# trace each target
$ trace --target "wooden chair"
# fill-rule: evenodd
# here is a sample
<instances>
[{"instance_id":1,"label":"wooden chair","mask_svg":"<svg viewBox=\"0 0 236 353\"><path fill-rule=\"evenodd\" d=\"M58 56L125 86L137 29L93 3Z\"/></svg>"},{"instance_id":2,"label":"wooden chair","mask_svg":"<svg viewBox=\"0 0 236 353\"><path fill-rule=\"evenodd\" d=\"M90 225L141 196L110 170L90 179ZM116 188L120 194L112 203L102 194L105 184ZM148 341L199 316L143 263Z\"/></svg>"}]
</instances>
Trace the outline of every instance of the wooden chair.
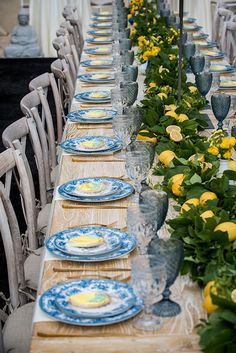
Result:
<instances>
[{"instance_id":1,"label":"wooden chair","mask_svg":"<svg viewBox=\"0 0 236 353\"><path fill-rule=\"evenodd\" d=\"M54 39L52 43L57 52L57 54L60 59L64 58L65 55L67 54L71 54L73 58L73 63L75 67L76 71L76 73L78 72L79 64L79 58L75 47L74 44L71 44L67 35L63 36L58 36L58 37ZM63 55L63 57L61 58L60 55ZM60 49L62 52L59 53Z\"/></svg>"},{"instance_id":2,"label":"wooden chair","mask_svg":"<svg viewBox=\"0 0 236 353\"><path fill-rule=\"evenodd\" d=\"M60 143L61 141L63 130L63 126L65 122L65 115L62 104L60 95L56 81L54 75L51 73L45 73L30 81L29 86L30 91L37 90L37 89L42 88L47 98L48 94L48 90L49 92L51 90L54 102L54 106L56 115L56 125L55 134L57 134L57 143Z\"/></svg>"},{"instance_id":3,"label":"wooden chair","mask_svg":"<svg viewBox=\"0 0 236 353\"><path fill-rule=\"evenodd\" d=\"M32 118L35 120L43 154L43 158L45 166L46 176L46 180L47 190L51 189L55 182L57 174L56 165L56 146L54 128L52 116L48 102L47 98L42 87L40 87L35 90L29 93L23 97L20 103L21 109L24 115L28 118Z\"/></svg>"},{"instance_id":4,"label":"wooden chair","mask_svg":"<svg viewBox=\"0 0 236 353\"><path fill-rule=\"evenodd\" d=\"M68 110L70 110L71 103L73 99L74 95L74 91L75 89L71 77L68 65L64 60L56 59L51 65L51 70L58 81L59 92L60 92L64 106Z\"/></svg>"},{"instance_id":5,"label":"wooden chair","mask_svg":"<svg viewBox=\"0 0 236 353\"><path fill-rule=\"evenodd\" d=\"M71 79L73 83L74 86L77 78L77 73L78 69L76 61L74 58L70 47L66 46L67 47L63 47L58 50L58 58L62 60L64 59L65 61L68 65L71 76Z\"/></svg>"},{"instance_id":6,"label":"wooden chair","mask_svg":"<svg viewBox=\"0 0 236 353\"><path fill-rule=\"evenodd\" d=\"M82 30L82 26L79 20L77 12L77 8L73 6L69 5L68 5L64 7L62 14L66 21L70 22L71 25L74 29L75 34L77 37L79 41L79 49L81 55L81 53L83 48L84 42L83 34Z\"/></svg>"},{"instance_id":7,"label":"wooden chair","mask_svg":"<svg viewBox=\"0 0 236 353\"><path fill-rule=\"evenodd\" d=\"M31 188L28 174L20 151L9 148L0 154L0 198L2 202L2 207L0 211L0 229L2 234L7 234L7 240L3 239L4 247L6 254L7 261L10 261L9 266L7 263L8 270L12 273L8 273L9 283L9 289L13 285L12 294L10 289L11 298L14 307L18 305L17 298L12 295L16 293L15 282L15 275L17 278L19 287L22 293L26 294L25 289L27 288L36 291L38 283L40 263L40 256L44 248L38 248L38 243L36 233L36 208L34 196L31 192ZM16 200L17 191L18 190L21 207L18 207L17 212L21 208L21 213L25 220L24 230L21 223L21 230L24 234L21 234L16 215L11 202L12 192ZM14 257L10 246L8 250L8 242L13 242ZM13 181L15 181L17 186L17 190L14 189ZM5 214L2 208L4 208L8 218L4 218ZM16 275L13 271L16 266ZM10 262L15 260L15 265ZM7 230L9 226L10 231ZM22 251L24 249L24 255Z\"/></svg>"}]
</instances>

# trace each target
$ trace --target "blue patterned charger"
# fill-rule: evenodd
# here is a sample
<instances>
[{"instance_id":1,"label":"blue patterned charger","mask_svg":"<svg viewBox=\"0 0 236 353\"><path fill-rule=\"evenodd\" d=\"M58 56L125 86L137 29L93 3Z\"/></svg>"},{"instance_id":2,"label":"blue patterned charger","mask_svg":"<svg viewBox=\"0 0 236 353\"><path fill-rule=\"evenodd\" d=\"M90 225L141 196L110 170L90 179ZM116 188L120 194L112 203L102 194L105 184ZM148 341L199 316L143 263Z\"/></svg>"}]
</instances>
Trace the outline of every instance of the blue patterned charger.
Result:
<instances>
[{"instance_id":1,"label":"blue patterned charger","mask_svg":"<svg viewBox=\"0 0 236 353\"><path fill-rule=\"evenodd\" d=\"M235 68L229 65L216 64L212 64L210 68L210 71L213 72L226 73L230 73L235 71Z\"/></svg>"},{"instance_id":2,"label":"blue patterned charger","mask_svg":"<svg viewBox=\"0 0 236 353\"><path fill-rule=\"evenodd\" d=\"M69 254L81 256L88 256L92 255L94 256L106 254L114 251L121 247L121 239L116 229L107 228L103 227L91 227L87 227L75 228L63 231L57 234L57 236L54 242L55 246L61 251ZM83 247L75 247L69 243L74 237L78 237L85 236L102 238L103 242L99 246L95 246L87 248Z\"/></svg>"},{"instance_id":3,"label":"blue patterned charger","mask_svg":"<svg viewBox=\"0 0 236 353\"><path fill-rule=\"evenodd\" d=\"M84 49L84 52L88 54L103 55L108 55L112 54L112 49L111 47L107 47L104 46L100 47L96 47L88 48Z\"/></svg>"},{"instance_id":4,"label":"blue patterned charger","mask_svg":"<svg viewBox=\"0 0 236 353\"><path fill-rule=\"evenodd\" d=\"M96 12L94 13L94 17L112 17L112 12L108 11L102 11L100 12Z\"/></svg>"},{"instance_id":5,"label":"blue patterned charger","mask_svg":"<svg viewBox=\"0 0 236 353\"><path fill-rule=\"evenodd\" d=\"M108 37L106 36L111 37L113 33L111 30L102 29L104 30L91 30L87 32L87 34L97 37L104 37L102 36Z\"/></svg>"},{"instance_id":6,"label":"blue patterned charger","mask_svg":"<svg viewBox=\"0 0 236 353\"><path fill-rule=\"evenodd\" d=\"M61 311L57 306L56 299L59 294L62 290L61 285L56 285L43 293L39 300L39 305L42 311L52 318L61 322L74 325L87 326L97 326L114 324L120 322L127 320L137 315L143 308L143 302L140 298L136 297L136 300L133 306L126 311L120 314L114 316L99 318L87 318L70 316ZM64 291L65 290L69 289L71 285L71 281L63 284Z\"/></svg>"},{"instance_id":7,"label":"blue patterned charger","mask_svg":"<svg viewBox=\"0 0 236 353\"><path fill-rule=\"evenodd\" d=\"M80 75L79 76L80 81L84 82L93 83L109 83L114 81L114 74L110 73L107 73L103 72L105 73L92 73Z\"/></svg>"},{"instance_id":8,"label":"blue patterned charger","mask_svg":"<svg viewBox=\"0 0 236 353\"><path fill-rule=\"evenodd\" d=\"M201 27L203 26L198 26L197 24L184 24L183 30L186 31L198 31L203 28Z\"/></svg>"},{"instance_id":9,"label":"blue patterned charger","mask_svg":"<svg viewBox=\"0 0 236 353\"><path fill-rule=\"evenodd\" d=\"M75 99L80 102L93 103L107 103L111 102L111 98L110 91L106 90L103 91L90 91L82 92L74 96Z\"/></svg>"},{"instance_id":10,"label":"blue patterned charger","mask_svg":"<svg viewBox=\"0 0 236 353\"><path fill-rule=\"evenodd\" d=\"M104 21L102 22L94 23L90 25L90 27L102 29L112 28L112 22L108 21L110 22L106 22Z\"/></svg>"},{"instance_id":11,"label":"blue patterned charger","mask_svg":"<svg viewBox=\"0 0 236 353\"><path fill-rule=\"evenodd\" d=\"M81 66L86 67L99 69L100 68L111 68L113 63L113 60L109 59L89 59L91 60L86 60L81 62Z\"/></svg>"},{"instance_id":12,"label":"blue patterned charger","mask_svg":"<svg viewBox=\"0 0 236 353\"><path fill-rule=\"evenodd\" d=\"M67 117L70 121L76 122L91 123L97 124L102 123L109 122L117 115L117 111L116 110L100 108L101 109L90 109L75 111L68 114ZM98 117L94 117L90 116L94 113L96 114L100 114L101 117L97 118Z\"/></svg>"},{"instance_id":13,"label":"blue patterned charger","mask_svg":"<svg viewBox=\"0 0 236 353\"><path fill-rule=\"evenodd\" d=\"M59 186L58 191L60 195L66 199L74 201L85 202L103 202L112 201L124 198L128 196L133 193L134 189L132 185L119 179L111 178L82 178L80 179L73 180ZM90 195L88 193L81 195L76 192L76 186L83 184L88 184L86 183L95 184L102 187L100 189L105 190L102 195L102 192L96 194L96 197L94 194Z\"/></svg>"},{"instance_id":14,"label":"blue patterned charger","mask_svg":"<svg viewBox=\"0 0 236 353\"><path fill-rule=\"evenodd\" d=\"M87 43L94 44L98 44L96 45L103 44L111 44L113 41L113 39L109 37L93 37L95 38L90 38L86 39Z\"/></svg>"},{"instance_id":15,"label":"blue patterned charger","mask_svg":"<svg viewBox=\"0 0 236 353\"><path fill-rule=\"evenodd\" d=\"M200 48L211 48L216 47L217 43L215 42L206 41L206 42L196 39L193 39L193 43L197 45L199 45Z\"/></svg>"},{"instance_id":16,"label":"blue patterned charger","mask_svg":"<svg viewBox=\"0 0 236 353\"><path fill-rule=\"evenodd\" d=\"M61 251L55 246L55 241L60 234L64 231L58 233L50 237L45 241L45 245L48 251L52 253L55 256L61 258L65 260L79 262L101 262L116 259L128 254L135 249L136 245L136 240L134 236L113 228L119 236L121 240L121 244L120 248L116 249L115 251L100 255L93 255L83 256L68 254Z\"/></svg>"},{"instance_id":17,"label":"blue patterned charger","mask_svg":"<svg viewBox=\"0 0 236 353\"><path fill-rule=\"evenodd\" d=\"M122 145L120 141L115 138L108 137L104 136L84 136L86 137L81 137L69 139L66 140L60 144L60 147L64 150L69 153L78 154L84 154L88 155L101 154L114 152L122 149ZM80 148L81 143L85 142L86 141L100 141L105 143L103 144L105 144L103 149L92 149L94 150L88 149Z\"/></svg>"},{"instance_id":18,"label":"blue patterned charger","mask_svg":"<svg viewBox=\"0 0 236 353\"><path fill-rule=\"evenodd\" d=\"M219 58L223 58L225 53L223 52L216 51L218 52L212 51L202 51L202 54L205 56L211 57L216 59Z\"/></svg>"},{"instance_id":19,"label":"blue patterned charger","mask_svg":"<svg viewBox=\"0 0 236 353\"><path fill-rule=\"evenodd\" d=\"M236 80L234 79L231 79L227 80L222 80L220 83L219 89L223 89L221 90L228 89L236 89Z\"/></svg>"},{"instance_id":20,"label":"blue patterned charger","mask_svg":"<svg viewBox=\"0 0 236 353\"><path fill-rule=\"evenodd\" d=\"M70 286L65 288L65 284L59 284L61 290L56 297L56 304L60 310L70 316L80 317L87 318L102 318L114 316L118 315L127 311L137 302L137 298L133 291L132 287L130 285L120 282L111 280L101 279L83 279L70 282ZM84 292L94 292L108 295L110 300L108 304L99 308L84 308L72 305L69 300L69 297Z\"/></svg>"},{"instance_id":21,"label":"blue patterned charger","mask_svg":"<svg viewBox=\"0 0 236 353\"><path fill-rule=\"evenodd\" d=\"M106 17L102 16L94 16L90 19L94 22L100 22L104 23L107 22L111 22L113 20L112 16L104 16Z\"/></svg>"},{"instance_id":22,"label":"blue patterned charger","mask_svg":"<svg viewBox=\"0 0 236 353\"><path fill-rule=\"evenodd\" d=\"M196 21L196 18L193 18L189 17L191 18L185 17L183 19L183 23L192 23Z\"/></svg>"},{"instance_id":23,"label":"blue patterned charger","mask_svg":"<svg viewBox=\"0 0 236 353\"><path fill-rule=\"evenodd\" d=\"M193 36L194 41L196 39L205 39L210 35L203 33L194 33Z\"/></svg>"}]
</instances>

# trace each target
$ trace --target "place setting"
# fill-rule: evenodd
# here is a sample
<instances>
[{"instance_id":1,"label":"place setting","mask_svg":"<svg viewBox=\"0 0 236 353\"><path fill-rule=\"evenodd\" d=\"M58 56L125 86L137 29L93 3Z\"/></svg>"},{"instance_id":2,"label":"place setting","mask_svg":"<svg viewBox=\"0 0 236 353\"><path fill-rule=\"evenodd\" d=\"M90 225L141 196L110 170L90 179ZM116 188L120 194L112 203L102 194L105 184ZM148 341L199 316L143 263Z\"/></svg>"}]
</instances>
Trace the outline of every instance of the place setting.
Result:
<instances>
[{"instance_id":1,"label":"place setting","mask_svg":"<svg viewBox=\"0 0 236 353\"><path fill-rule=\"evenodd\" d=\"M107 47L101 46L103 47L93 47L84 49L84 52L89 55L102 55L100 56L105 55L103 56L107 55L111 55L112 53L112 47Z\"/></svg>"},{"instance_id":2,"label":"place setting","mask_svg":"<svg viewBox=\"0 0 236 353\"><path fill-rule=\"evenodd\" d=\"M95 84L105 84L114 83L115 78L113 73L109 73L103 72L105 73L91 73L79 75L78 77L81 82Z\"/></svg>"},{"instance_id":3,"label":"place setting","mask_svg":"<svg viewBox=\"0 0 236 353\"><path fill-rule=\"evenodd\" d=\"M86 39L86 41L88 44L103 45L108 44L112 44L113 40L111 37L103 36L101 37L90 37Z\"/></svg>"},{"instance_id":4,"label":"place setting","mask_svg":"<svg viewBox=\"0 0 236 353\"><path fill-rule=\"evenodd\" d=\"M108 69L112 68L113 64L113 60L111 59L89 59L81 62L81 66L84 67L94 69L104 69L108 68Z\"/></svg>"},{"instance_id":5,"label":"place setting","mask_svg":"<svg viewBox=\"0 0 236 353\"><path fill-rule=\"evenodd\" d=\"M87 32L88 34L93 36L96 37L103 37L108 36L108 37L110 36L111 37L113 33L111 30L107 30L103 29L105 30L91 30Z\"/></svg>"},{"instance_id":6,"label":"place setting","mask_svg":"<svg viewBox=\"0 0 236 353\"><path fill-rule=\"evenodd\" d=\"M97 108L95 109L83 109L72 112L71 112L67 115L67 119L72 122L78 123L79 122L89 124L97 124L108 123L112 122L113 118L117 116L117 111L114 109Z\"/></svg>"},{"instance_id":7,"label":"place setting","mask_svg":"<svg viewBox=\"0 0 236 353\"><path fill-rule=\"evenodd\" d=\"M88 91L82 92L74 96L75 100L82 103L95 104L110 103L111 101L111 95L110 90L102 90L100 91Z\"/></svg>"},{"instance_id":8,"label":"place setting","mask_svg":"<svg viewBox=\"0 0 236 353\"><path fill-rule=\"evenodd\" d=\"M60 147L66 152L71 154L91 156L96 155L104 155L113 153L118 151L122 149L122 143L118 139L110 137L102 136L87 136L85 137L80 137L68 139L61 143Z\"/></svg>"}]
</instances>

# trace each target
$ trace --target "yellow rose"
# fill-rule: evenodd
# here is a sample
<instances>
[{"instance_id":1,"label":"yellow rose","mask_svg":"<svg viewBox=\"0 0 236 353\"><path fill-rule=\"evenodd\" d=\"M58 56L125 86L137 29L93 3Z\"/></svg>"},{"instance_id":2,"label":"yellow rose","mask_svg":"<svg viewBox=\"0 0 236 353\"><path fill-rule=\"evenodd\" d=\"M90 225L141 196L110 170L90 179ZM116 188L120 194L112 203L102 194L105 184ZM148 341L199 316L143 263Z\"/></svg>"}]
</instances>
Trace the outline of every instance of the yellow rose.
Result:
<instances>
[{"instance_id":1,"label":"yellow rose","mask_svg":"<svg viewBox=\"0 0 236 353\"><path fill-rule=\"evenodd\" d=\"M224 149L228 149L234 147L235 143L236 143L236 139L233 137L226 137L224 138L223 138L221 142L220 147Z\"/></svg>"},{"instance_id":2,"label":"yellow rose","mask_svg":"<svg viewBox=\"0 0 236 353\"><path fill-rule=\"evenodd\" d=\"M165 105L165 110L168 111L175 111L177 108L177 106L173 104L169 104L171 105Z\"/></svg>"},{"instance_id":3,"label":"yellow rose","mask_svg":"<svg viewBox=\"0 0 236 353\"><path fill-rule=\"evenodd\" d=\"M149 85L149 87L154 88L152 87L156 87L156 83L154 82L150 82Z\"/></svg>"},{"instance_id":4,"label":"yellow rose","mask_svg":"<svg viewBox=\"0 0 236 353\"><path fill-rule=\"evenodd\" d=\"M230 159L232 155L233 149L232 148L230 149L226 152L223 154L223 158L226 159Z\"/></svg>"},{"instance_id":5,"label":"yellow rose","mask_svg":"<svg viewBox=\"0 0 236 353\"><path fill-rule=\"evenodd\" d=\"M213 155L216 156L219 154L219 149L215 146L211 146L208 148L208 152Z\"/></svg>"},{"instance_id":6,"label":"yellow rose","mask_svg":"<svg viewBox=\"0 0 236 353\"><path fill-rule=\"evenodd\" d=\"M167 96L165 93L159 93L157 94L161 99L162 101L165 97L166 100Z\"/></svg>"},{"instance_id":7,"label":"yellow rose","mask_svg":"<svg viewBox=\"0 0 236 353\"><path fill-rule=\"evenodd\" d=\"M188 87L191 93L193 93L197 92L197 87L193 86L190 86Z\"/></svg>"},{"instance_id":8,"label":"yellow rose","mask_svg":"<svg viewBox=\"0 0 236 353\"><path fill-rule=\"evenodd\" d=\"M161 50L160 49L159 47L153 46L152 49L152 54L153 56L157 56Z\"/></svg>"}]
</instances>

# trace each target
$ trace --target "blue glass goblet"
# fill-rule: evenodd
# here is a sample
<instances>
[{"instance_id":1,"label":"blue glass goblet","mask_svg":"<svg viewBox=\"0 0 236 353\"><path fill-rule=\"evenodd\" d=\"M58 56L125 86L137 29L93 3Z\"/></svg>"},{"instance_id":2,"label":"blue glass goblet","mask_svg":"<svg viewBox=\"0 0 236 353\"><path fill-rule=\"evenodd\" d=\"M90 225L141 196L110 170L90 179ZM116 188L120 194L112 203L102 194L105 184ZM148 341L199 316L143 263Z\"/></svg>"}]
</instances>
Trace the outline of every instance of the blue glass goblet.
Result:
<instances>
[{"instance_id":1,"label":"blue glass goblet","mask_svg":"<svg viewBox=\"0 0 236 353\"><path fill-rule=\"evenodd\" d=\"M153 305L153 313L159 316L164 317L170 317L178 315L181 311L180 305L169 298L171 294L170 287L175 281L180 271L182 265L183 255L183 244L180 240L172 238L167 240L160 239L158 238L154 238L149 245L148 249L148 253L157 257L162 256L166 263L167 282L165 289L163 293L163 299L159 302Z\"/></svg>"},{"instance_id":2,"label":"blue glass goblet","mask_svg":"<svg viewBox=\"0 0 236 353\"><path fill-rule=\"evenodd\" d=\"M211 97L211 104L213 112L215 116L218 121L218 129L221 129L223 126L223 121L226 117L229 111L231 102L231 97L230 95L222 94L213 94Z\"/></svg>"},{"instance_id":3,"label":"blue glass goblet","mask_svg":"<svg viewBox=\"0 0 236 353\"><path fill-rule=\"evenodd\" d=\"M201 95L206 99L206 96L210 89L212 84L213 76L211 72L205 71L197 74L196 74L195 78L197 87ZM208 104L206 107L207 108L209 108Z\"/></svg>"},{"instance_id":4,"label":"blue glass goblet","mask_svg":"<svg viewBox=\"0 0 236 353\"><path fill-rule=\"evenodd\" d=\"M201 55L190 56L190 64L192 71L195 75L202 72L204 68L205 64L205 57Z\"/></svg>"},{"instance_id":5,"label":"blue glass goblet","mask_svg":"<svg viewBox=\"0 0 236 353\"><path fill-rule=\"evenodd\" d=\"M194 43L188 42L186 44L185 42L183 49L183 53L185 57L188 61L188 65L186 69L186 72L190 73L191 71L189 64L190 57L194 56L196 49L196 45Z\"/></svg>"}]
</instances>

